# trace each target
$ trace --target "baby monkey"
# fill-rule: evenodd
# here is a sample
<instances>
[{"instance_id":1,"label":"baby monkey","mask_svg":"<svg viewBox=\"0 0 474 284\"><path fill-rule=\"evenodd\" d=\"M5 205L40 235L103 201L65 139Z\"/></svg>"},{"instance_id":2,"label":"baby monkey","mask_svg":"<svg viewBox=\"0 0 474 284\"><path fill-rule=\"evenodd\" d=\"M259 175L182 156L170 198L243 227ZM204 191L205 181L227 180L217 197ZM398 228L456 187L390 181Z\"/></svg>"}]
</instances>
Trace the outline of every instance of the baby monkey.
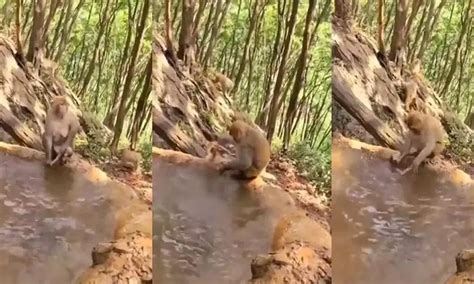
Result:
<instances>
[{"instance_id":1,"label":"baby monkey","mask_svg":"<svg viewBox=\"0 0 474 284\"><path fill-rule=\"evenodd\" d=\"M77 117L69 107L66 97L62 96L55 96L51 102L51 106L46 115L45 127L45 131L42 137L42 141L46 156L46 162L50 167L59 161L62 165L67 158L71 157L73 153L73 144L75 136L80 131L80 125Z\"/></svg>"},{"instance_id":2,"label":"baby monkey","mask_svg":"<svg viewBox=\"0 0 474 284\"><path fill-rule=\"evenodd\" d=\"M241 120L237 120L233 122L229 128L229 135L233 138L236 149L236 155L234 159L222 162L219 166L219 171L222 173L228 171L230 171L235 179L247 180L251 180L259 176L259 175L266 167L270 160L271 151L270 146L264 135L260 131Z\"/></svg>"},{"instance_id":3,"label":"baby monkey","mask_svg":"<svg viewBox=\"0 0 474 284\"><path fill-rule=\"evenodd\" d=\"M215 72L215 77L213 81L217 84L221 91L227 94L233 89L234 85L233 81L227 77L223 74L219 72Z\"/></svg>"},{"instance_id":4,"label":"baby monkey","mask_svg":"<svg viewBox=\"0 0 474 284\"><path fill-rule=\"evenodd\" d=\"M409 130L406 134L405 140L398 154L392 158L398 163L402 161L404 157L412 153L417 153L416 157L413 161L411 165L404 170L400 172L403 175L412 170L416 172L420 164L431 155L432 157L439 155L444 149L444 142L445 132L443 127L439 120L429 114L425 114L417 111L410 112L405 120L407 126Z\"/></svg>"},{"instance_id":5,"label":"baby monkey","mask_svg":"<svg viewBox=\"0 0 474 284\"><path fill-rule=\"evenodd\" d=\"M138 167L141 160L141 155L139 152L132 150L128 149L124 149L120 158L120 163L124 168L129 169L135 171Z\"/></svg>"}]
</instances>

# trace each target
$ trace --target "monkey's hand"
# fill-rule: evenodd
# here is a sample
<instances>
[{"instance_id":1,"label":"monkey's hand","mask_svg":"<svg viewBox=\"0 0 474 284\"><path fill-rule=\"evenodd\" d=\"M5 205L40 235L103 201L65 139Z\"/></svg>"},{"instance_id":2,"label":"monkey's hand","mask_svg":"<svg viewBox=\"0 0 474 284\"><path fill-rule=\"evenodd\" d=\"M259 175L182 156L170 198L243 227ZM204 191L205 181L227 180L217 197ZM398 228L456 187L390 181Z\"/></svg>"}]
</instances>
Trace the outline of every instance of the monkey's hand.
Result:
<instances>
[{"instance_id":1,"label":"monkey's hand","mask_svg":"<svg viewBox=\"0 0 474 284\"><path fill-rule=\"evenodd\" d=\"M413 169L412 166L410 166L404 170L401 170L397 169L398 171L402 176L409 172L409 171Z\"/></svg>"}]
</instances>

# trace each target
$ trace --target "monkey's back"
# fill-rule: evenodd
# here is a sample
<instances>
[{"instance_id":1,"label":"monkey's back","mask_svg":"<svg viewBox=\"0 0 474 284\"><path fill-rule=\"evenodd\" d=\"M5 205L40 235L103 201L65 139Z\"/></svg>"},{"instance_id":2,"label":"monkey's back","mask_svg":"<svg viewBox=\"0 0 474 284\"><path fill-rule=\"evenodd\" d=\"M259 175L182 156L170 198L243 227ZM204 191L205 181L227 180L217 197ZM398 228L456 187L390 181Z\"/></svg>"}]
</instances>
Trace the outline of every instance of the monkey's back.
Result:
<instances>
[{"instance_id":1,"label":"monkey's back","mask_svg":"<svg viewBox=\"0 0 474 284\"><path fill-rule=\"evenodd\" d=\"M252 146L253 152L253 166L259 171L266 167L270 160L271 152L270 146L266 138L259 130L249 126L248 132L249 131L248 136L250 139L250 143Z\"/></svg>"}]
</instances>

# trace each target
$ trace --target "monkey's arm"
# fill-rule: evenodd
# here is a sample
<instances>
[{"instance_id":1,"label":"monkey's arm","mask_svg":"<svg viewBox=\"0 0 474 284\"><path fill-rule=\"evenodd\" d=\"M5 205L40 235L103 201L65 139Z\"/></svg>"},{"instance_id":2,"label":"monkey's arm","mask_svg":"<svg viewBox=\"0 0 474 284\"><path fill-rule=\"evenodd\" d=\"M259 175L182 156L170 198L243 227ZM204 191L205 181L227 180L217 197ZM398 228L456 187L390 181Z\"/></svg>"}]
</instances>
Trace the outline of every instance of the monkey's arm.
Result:
<instances>
[{"instance_id":1,"label":"monkey's arm","mask_svg":"<svg viewBox=\"0 0 474 284\"><path fill-rule=\"evenodd\" d=\"M407 173L408 171L412 170L415 172L417 171L420 164L432 153L436 146L436 140L431 137L430 137L427 144L425 146L422 150L413 161L411 165L406 169L400 172L403 175Z\"/></svg>"},{"instance_id":2,"label":"monkey's arm","mask_svg":"<svg viewBox=\"0 0 474 284\"><path fill-rule=\"evenodd\" d=\"M61 147L61 152L64 152L68 147L72 149L73 149L73 143L75 136L80 130L80 126L77 121L74 121L74 122L70 124L69 129L68 135L66 139L66 140Z\"/></svg>"},{"instance_id":3,"label":"monkey's arm","mask_svg":"<svg viewBox=\"0 0 474 284\"><path fill-rule=\"evenodd\" d=\"M415 169L432 153L436 146L436 139L435 141L434 137L430 137L427 144L426 145L423 149L417 156L414 160L412 164L413 165Z\"/></svg>"}]
</instances>

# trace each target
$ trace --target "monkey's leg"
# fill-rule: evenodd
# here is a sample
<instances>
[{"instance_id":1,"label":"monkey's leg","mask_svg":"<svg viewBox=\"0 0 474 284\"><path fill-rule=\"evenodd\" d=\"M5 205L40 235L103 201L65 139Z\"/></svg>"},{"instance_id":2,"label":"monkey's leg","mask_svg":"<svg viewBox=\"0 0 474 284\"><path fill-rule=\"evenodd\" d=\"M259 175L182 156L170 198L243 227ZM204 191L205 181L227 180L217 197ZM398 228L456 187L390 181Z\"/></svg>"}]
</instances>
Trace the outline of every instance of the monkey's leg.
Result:
<instances>
[{"instance_id":1,"label":"monkey's leg","mask_svg":"<svg viewBox=\"0 0 474 284\"><path fill-rule=\"evenodd\" d=\"M54 153L54 150L52 138L51 136L47 136L45 135L43 139L44 139L44 144L46 159L46 163L50 166L52 165L52 161Z\"/></svg>"},{"instance_id":2,"label":"monkey's leg","mask_svg":"<svg viewBox=\"0 0 474 284\"><path fill-rule=\"evenodd\" d=\"M73 151L71 148L72 147L67 147L62 156L62 159L60 160L60 164L63 165L72 157Z\"/></svg>"},{"instance_id":3,"label":"monkey's leg","mask_svg":"<svg viewBox=\"0 0 474 284\"><path fill-rule=\"evenodd\" d=\"M57 163L58 161L62 161L64 155L67 150L67 147L65 148L62 146L55 149L53 146L53 153L56 155L54 159L51 163L51 165L53 165Z\"/></svg>"}]
</instances>

